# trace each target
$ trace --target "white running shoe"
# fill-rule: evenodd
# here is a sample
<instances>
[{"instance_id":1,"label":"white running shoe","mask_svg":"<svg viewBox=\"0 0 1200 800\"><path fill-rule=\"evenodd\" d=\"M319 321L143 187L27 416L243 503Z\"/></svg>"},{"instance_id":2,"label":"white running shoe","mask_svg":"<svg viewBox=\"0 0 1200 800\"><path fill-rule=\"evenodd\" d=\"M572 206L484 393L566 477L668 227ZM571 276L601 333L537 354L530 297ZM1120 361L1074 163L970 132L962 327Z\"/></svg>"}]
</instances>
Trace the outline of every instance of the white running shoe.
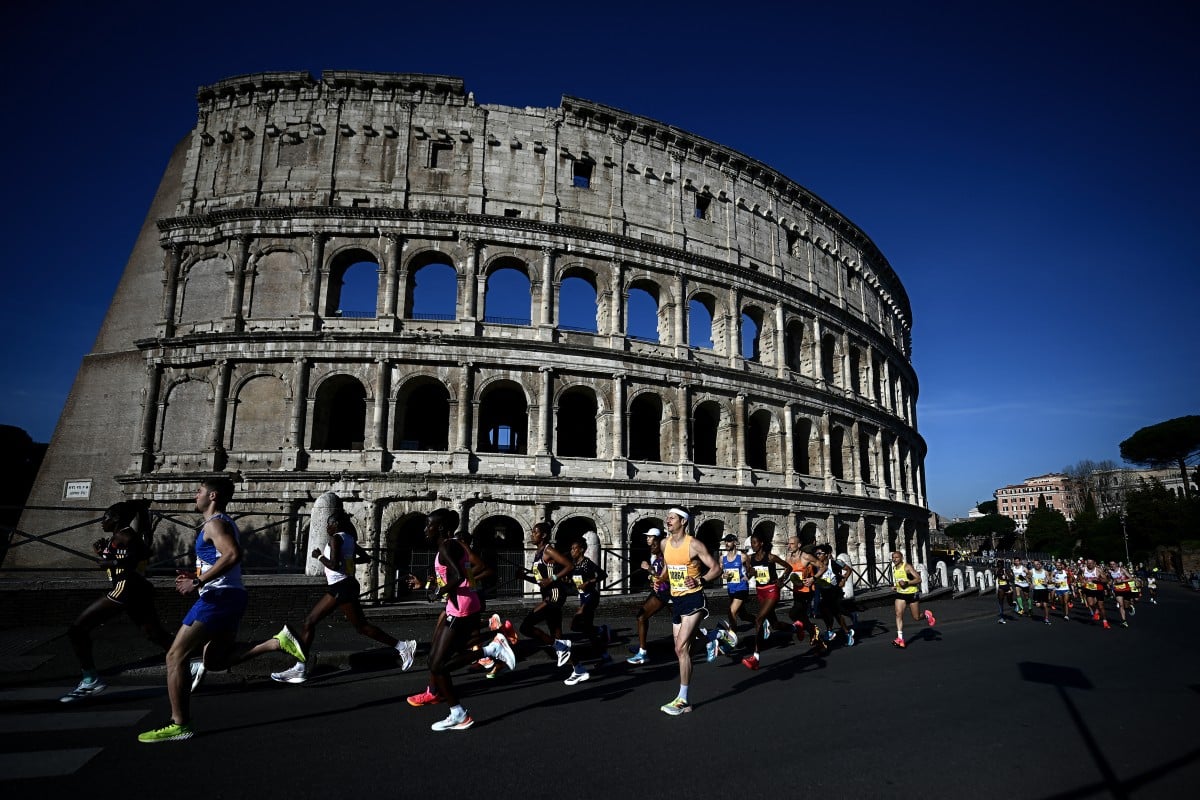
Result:
<instances>
[{"instance_id":1,"label":"white running shoe","mask_svg":"<svg viewBox=\"0 0 1200 800\"><path fill-rule=\"evenodd\" d=\"M489 656L505 664L511 670L515 669L516 663L515 653L513 651L506 636L502 633L498 633L494 638L491 644L484 648L484 652Z\"/></svg>"},{"instance_id":2,"label":"white running shoe","mask_svg":"<svg viewBox=\"0 0 1200 800\"><path fill-rule=\"evenodd\" d=\"M557 661L557 666L561 667L567 664L571 657L571 650L572 642L565 640L555 640L554 645Z\"/></svg>"},{"instance_id":3,"label":"white running shoe","mask_svg":"<svg viewBox=\"0 0 1200 800\"><path fill-rule=\"evenodd\" d=\"M206 674L207 670L202 659L194 659L189 664L189 670L191 677L191 682L189 692L195 692L202 682Z\"/></svg>"},{"instance_id":4,"label":"white running shoe","mask_svg":"<svg viewBox=\"0 0 1200 800\"><path fill-rule=\"evenodd\" d=\"M469 728L473 725L473 718L465 711L457 716L452 712L443 720L436 722L431 725L431 729L435 731L460 730L465 730Z\"/></svg>"},{"instance_id":5,"label":"white running shoe","mask_svg":"<svg viewBox=\"0 0 1200 800\"><path fill-rule=\"evenodd\" d=\"M277 682L295 684L301 684L307 682L307 668L302 664L297 662L293 667L287 670L280 672L271 673L271 678Z\"/></svg>"},{"instance_id":6,"label":"white running shoe","mask_svg":"<svg viewBox=\"0 0 1200 800\"><path fill-rule=\"evenodd\" d=\"M414 640L399 641L395 648L400 658L402 671L407 671L413 666L416 641Z\"/></svg>"},{"instance_id":7,"label":"white running shoe","mask_svg":"<svg viewBox=\"0 0 1200 800\"><path fill-rule=\"evenodd\" d=\"M573 671L571 672L573 673L564 680L564 684L568 686L572 686L579 683L584 682L590 679L590 673L585 670L581 672Z\"/></svg>"}]
</instances>

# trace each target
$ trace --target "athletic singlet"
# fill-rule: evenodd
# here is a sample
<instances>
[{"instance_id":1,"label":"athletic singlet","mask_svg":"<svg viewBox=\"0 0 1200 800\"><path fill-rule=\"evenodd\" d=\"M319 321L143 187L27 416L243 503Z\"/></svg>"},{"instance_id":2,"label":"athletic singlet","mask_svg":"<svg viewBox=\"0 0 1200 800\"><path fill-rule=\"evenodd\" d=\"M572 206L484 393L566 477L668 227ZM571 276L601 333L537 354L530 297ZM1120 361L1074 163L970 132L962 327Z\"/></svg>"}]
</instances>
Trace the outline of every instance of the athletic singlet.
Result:
<instances>
[{"instance_id":1,"label":"athletic singlet","mask_svg":"<svg viewBox=\"0 0 1200 800\"><path fill-rule=\"evenodd\" d=\"M793 569L789 578L794 593L810 593L813 586L805 585L803 581L807 578L812 576L815 570L813 566L804 562L802 558L793 562L789 560L789 565Z\"/></svg>"},{"instance_id":2,"label":"athletic singlet","mask_svg":"<svg viewBox=\"0 0 1200 800\"><path fill-rule=\"evenodd\" d=\"M830 563L824 567L823 571L819 572L815 580L815 585L820 589L825 589L833 587L836 582L836 575L833 566L833 560L831 559Z\"/></svg>"},{"instance_id":3,"label":"athletic singlet","mask_svg":"<svg viewBox=\"0 0 1200 800\"><path fill-rule=\"evenodd\" d=\"M460 577L456 595L447 595L446 602L446 615L456 617L463 617L479 612L481 607L480 600L468 577L470 573L470 559L464 548L457 567ZM447 585L447 566L442 563L440 550L435 558L434 565L437 584L439 588Z\"/></svg>"},{"instance_id":4,"label":"athletic singlet","mask_svg":"<svg viewBox=\"0 0 1200 800\"><path fill-rule=\"evenodd\" d=\"M1035 570L1030 570L1030 575L1034 589L1042 589L1047 588L1048 573L1044 570Z\"/></svg>"},{"instance_id":5,"label":"athletic singlet","mask_svg":"<svg viewBox=\"0 0 1200 800\"><path fill-rule=\"evenodd\" d=\"M1123 593L1131 591L1131 578L1127 572L1122 568L1108 571L1114 585L1113 588L1114 592L1121 592Z\"/></svg>"},{"instance_id":6,"label":"athletic singlet","mask_svg":"<svg viewBox=\"0 0 1200 800\"><path fill-rule=\"evenodd\" d=\"M904 594L916 594L919 589L919 585L911 585L904 587L900 587L899 582L903 580L908 580L908 565L904 562L899 565L893 565L893 582L897 593Z\"/></svg>"},{"instance_id":7,"label":"athletic singlet","mask_svg":"<svg viewBox=\"0 0 1200 800\"><path fill-rule=\"evenodd\" d=\"M334 564L334 567L324 566L325 576L329 586L354 576L355 571L355 555L357 547L355 538L348 532L337 532L334 537L340 539L341 564ZM332 543L328 543L324 548L323 555L327 561L331 559L332 549Z\"/></svg>"},{"instance_id":8,"label":"athletic singlet","mask_svg":"<svg viewBox=\"0 0 1200 800\"><path fill-rule=\"evenodd\" d=\"M748 582L742 554L735 552L732 558L722 555L721 564L723 572L723 579L729 592L743 591L748 589Z\"/></svg>"},{"instance_id":9,"label":"athletic singlet","mask_svg":"<svg viewBox=\"0 0 1200 800\"><path fill-rule=\"evenodd\" d=\"M756 583L758 587L763 588L775 583L778 578L777 571L777 566L773 558L768 553L765 563L760 563L756 561L756 557L752 555L750 559L750 563L753 570Z\"/></svg>"},{"instance_id":10,"label":"athletic singlet","mask_svg":"<svg viewBox=\"0 0 1200 800\"><path fill-rule=\"evenodd\" d=\"M1008 572L1002 570L997 574L996 578L996 582L998 587L1005 587L1009 585Z\"/></svg>"},{"instance_id":11,"label":"athletic singlet","mask_svg":"<svg viewBox=\"0 0 1200 800\"><path fill-rule=\"evenodd\" d=\"M1056 592L1064 592L1069 591L1069 584L1068 573L1064 570L1057 570L1052 573L1052 578L1053 586Z\"/></svg>"},{"instance_id":12,"label":"athletic singlet","mask_svg":"<svg viewBox=\"0 0 1200 800\"><path fill-rule=\"evenodd\" d=\"M139 535L130 528L126 527L117 533L127 534L128 544L124 546L120 546L115 543L115 535L109 539L100 555L103 560L115 562L112 567L106 567L106 572L110 580L114 585L123 578L132 575L144 576L148 563L150 553Z\"/></svg>"},{"instance_id":13,"label":"athletic singlet","mask_svg":"<svg viewBox=\"0 0 1200 800\"><path fill-rule=\"evenodd\" d=\"M196 575L201 577L210 570L221 555L214 544L204 536L204 524L197 532L195 544L196 562ZM238 563L213 580L204 582L199 589L199 594L202 595L209 591L220 589L243 589L241 565ZM240 544L240 533L234 520L223 513L217 513L204 522L219 518L230 527L234 540Z\"/></svg>"},{"instance_id":14,"label":"athletic singlet","mask_svg":"<svg viewBox=\"0 0 1200 800\"><path fill-rule=\"evenodd\" d=\"M1015 585L1022 588L1028 588L1029 584L1027 577L1027 569L1023 566L1012 566L1011 571Z\"/></svg>"},{"instance_id":15,"label":"athletic singlet","mask_svg":"<svg viewBox=\"0 0 1200 800\"><path fill-rule=\"evenodd\" d=\"M1094 569L1089 569L1085 567L1081 573L1084 580L1084 589L1094 591L1104 589L1104 584L1101 578L1101 571L1098 567Z\"/></svg>"},{"instance_id":16,"label":"athletic singlet","mask_svg":"<svg viewBox=\"0 0 1200 800\"><path fill-rule=\"evenodd\" d=\"M702 587L699 583L700 573L699 564L690 554L692 537L685 534L679 544L673 544L669 536L663 540L664 558L670 590L672 596L683 596L702 591ZM686 578L692 578L697 581L694 587L688 588Z\"/></svg>"}]
</instances>

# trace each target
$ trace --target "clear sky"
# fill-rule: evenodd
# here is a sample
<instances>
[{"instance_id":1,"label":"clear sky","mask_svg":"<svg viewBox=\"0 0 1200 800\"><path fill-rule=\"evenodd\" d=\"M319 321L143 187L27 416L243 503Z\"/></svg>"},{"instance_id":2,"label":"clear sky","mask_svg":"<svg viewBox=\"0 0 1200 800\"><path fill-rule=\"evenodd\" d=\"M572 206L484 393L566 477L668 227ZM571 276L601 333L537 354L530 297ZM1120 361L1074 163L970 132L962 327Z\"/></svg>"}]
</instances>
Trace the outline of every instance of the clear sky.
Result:
<instances>
[{"instance_id":1,"label":"clear sky","mask_svg":"<svg viewBox=\"0 0 1200 800\"><path fill-rule=\"evenodd\" d=\"M4 102L0 106L6 310L0 317L0 420L48 442L82 357L89 351L173 146L195 123L195 88L235 75L263 71L346 69L447 74L461 77L480 103L547 107L568 93L670 123L758 158L825 199L871 236L899 275L913 303L919 430L928 442L927 481L931 508L947 516L963 515L999 487L1085 460L1119 459L1118 443L1142 426L1200 411L1200 274L1196 236L1200 223L1200 4L1185 2L821 2L518 4L489 2L358 4L291 2L216 4L46 2L18 4L4 12Z\"/></svg>"}]
</instances>

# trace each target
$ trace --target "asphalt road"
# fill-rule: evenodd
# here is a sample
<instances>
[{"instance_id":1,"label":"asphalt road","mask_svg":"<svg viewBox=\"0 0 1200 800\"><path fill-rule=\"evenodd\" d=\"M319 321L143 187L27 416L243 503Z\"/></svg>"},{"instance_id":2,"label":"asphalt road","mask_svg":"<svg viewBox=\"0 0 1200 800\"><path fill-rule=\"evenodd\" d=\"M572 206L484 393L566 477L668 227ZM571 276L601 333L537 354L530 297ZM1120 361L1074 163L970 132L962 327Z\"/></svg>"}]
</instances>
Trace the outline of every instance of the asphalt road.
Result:
<instances>
[{"instance_id":1,"label":"asphalt road","mask_svg":"<svg viewBox=\"0 0 1200 800\"><path fill-rule=\"evenodd\" d=\"M136 733L163 724L168 712L160 668L128 669L109 677L110 689L88 702L64 706L56 700L75 678L61 669L61 640L27 648L0 680L0 789L9 797L129 796L311 798L475 795L532 798L771 796L977 798L1181 797L1200 786L1200 636L1200 595L1167 584L1156 607L1143 602L1129 629L1104 630L1081 620L1044 625L1019 618L999 626L988 599L941 600L930 605L941 618L934 629L907 623L908 649L894 649L888 608L862 613L860 643L819 658L797 643L769 648L758 671L747 670L733 657L706 664L698 649L691 694L695 712L672 719L658 710L678 688L662 614L653 622L653 663L639 668L624 664L628 619L610 651L618 660L574 688L561 684L567 672L538 652L493 681L472 670L455 676L476 724L470 731L435 733L428 727L447 713L444 705L412 709L404 697L425 687L424 662L405 674L369 642L346 664L330 664L303 686L280 685L260 674L289 665L283 655L260 658L261 672L209 681L193 697L193 720L199 734L187 743L138 744Z\"/></svg>"}]
</instances>

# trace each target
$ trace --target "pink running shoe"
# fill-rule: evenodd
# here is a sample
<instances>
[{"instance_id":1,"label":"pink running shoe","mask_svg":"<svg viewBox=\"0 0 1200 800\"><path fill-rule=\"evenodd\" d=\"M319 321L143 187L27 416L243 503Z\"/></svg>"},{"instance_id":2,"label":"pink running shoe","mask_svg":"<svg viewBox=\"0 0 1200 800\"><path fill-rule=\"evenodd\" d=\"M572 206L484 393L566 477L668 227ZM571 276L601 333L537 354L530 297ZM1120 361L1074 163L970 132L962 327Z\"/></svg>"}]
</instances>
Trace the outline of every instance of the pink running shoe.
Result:
<instances>
[{"instance_id":1,"label":"pink running shoe","mask_svg":"<svg viewBox=\"0 0 1200 800\"><path fill-rule=\"evenodd\" d=\"M933 614L930 610L924 610L924 616L929 626L936 626L936 620Z\"/></svg>"},{"instance_id":2,"label":"pink running shoe","mask_svg":"<svg viewBox=\"0 0 1200 800\"><path fill-rule=\"evenodd\" d=\"M424 692L407 697L408 704L415 707L439 703L443 701L441 697L427 688Z\"/></svg>"},{"instance_id":3,"label":"pink running shoe","mask_svg":"<svg viewBox=\"0 0 1200 800\"><path fill-rule=\"evenodd\" d=\"M756 670L759 668L759 660L756 655L751 655L742 659L742 664L749 669Z\"/></svg>"},{"instance_id":4,"label":"pink running shoe","mask_svg":"<svg viewBox=\"0 0 1200 800\"><path fill-rule=\"evenodd\" d=\"M906 647L905 639L904 641L902 638L897 637L897 638L893 640L893 645L901 649L907 648Z\"/></svg>"}]
</instances>

